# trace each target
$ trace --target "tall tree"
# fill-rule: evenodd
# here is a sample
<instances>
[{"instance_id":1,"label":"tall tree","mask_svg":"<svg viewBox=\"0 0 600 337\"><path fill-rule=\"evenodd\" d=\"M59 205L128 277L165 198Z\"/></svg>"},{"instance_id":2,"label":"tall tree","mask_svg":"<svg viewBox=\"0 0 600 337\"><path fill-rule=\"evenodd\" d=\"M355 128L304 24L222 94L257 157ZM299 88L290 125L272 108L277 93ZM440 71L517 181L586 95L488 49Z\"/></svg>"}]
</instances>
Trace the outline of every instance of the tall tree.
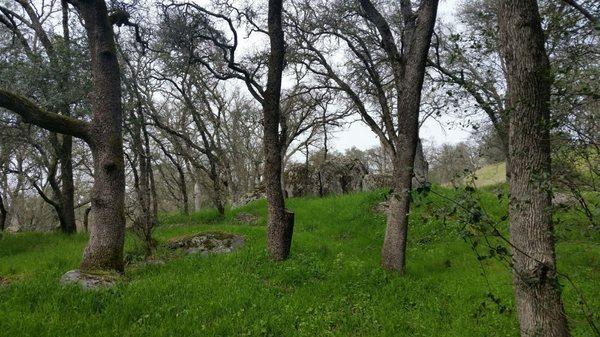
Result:
<instances>
[{"instance_id":1,"label":"tall tree","mask_svg":"<svg viewBox=\"0 0 600 337\"><path fill-rule=\"evenodd\" d=\"M281 109L280 105L282 76L285 60L285 44L282 23L282 0L269 0L268 15L268 29L270 45L270 51L268 65L267 83L263 103L264 153L265 158L264 177L268 207L268 222L267 226L268 236L268 249L271 258L275 260L283 260L287 258L290 251L294 220L294 214L286 210L281 182L282 170L282 140L279 130L281 123Z\"/></svg>"},{"instance_id":2,"label":"tall tree","mask_svg":"<svg viewBox=\"0 0 600 337\"><path fill-rule=\"evenodd\" d=\"M44 110L28 99L5 90L0 90L0 106L19 114L25 122L37 125L50 131L74 136L86 141L90 147L94 161L94 183L92 191L92 220L90 239L84 253L81 270L93 270L97 269L123 271L123 250L125 225L124 204L125 181L122 132L122 114L120 78L112 25L116 21L109 16L105 0L93 0L85 1L73 0L69 1L77 10L83 20L88 39L93 80L93 91L91 96L92 118L90 123Z\"/></svg>"},{"instance_id":3,"label":"tall tree","mask_svg":"<svg viewBox=\"0 0 600 337\"><path fill-rule=\"evenodd\" d=\"M297 49L304 52L304 64L311 71L325 80L324 86L343 92L364 121L378 137L393 160L393 192L390 198L390 204L381 260L382 268L404 272L409 210L415 159L418 143L420 105L426 62L437 11L438 0L422 0L417 11L413 10L411 1L400 1L400 16L402 20L400 27L392 26L370 0L361 0L356 2L339 1L327 5L333 8L317 20L312 19L319 16L313 3L306 1L297 7L295 13L290 16ZM346 46L350 57L345 75L327 53L327 44L336 43L340 46ZM402 36L397 42L394 32Z\"/></svg>"},{"instance_id":4,"label":"tall tree","mask_svg":"<svg viewBox=\"0 0 600 337\"><path fill-rule=\"evenodd\" d=\"M387 269L397 270L401 273L405 272L405 267L409 209L415 158L418 143L419 119L419 109L427 56L437 12L438 1L425 0L421 2L418 15L413 12L410 1L401 1L401 11L404 19L406 43L406 55L401 55L394 41L391 30L387 22L374 6L370 0L360 0L361 5L367 17L377 28L382 40L382 46L388 56L394 75L394 84L398 93L397 110L398 121L397 131L392 138L395 151L393 162L394 191L390 197L388 219L382 251L382 266Z\"/></svg>"},{"instance_id":5,"label":"tall tree","mask_svg":"<svg viewBox=\"0 0 600 337\"><path fill-rule=\"evenodd\" d=\"M550 93L552 78L550 66L544 43L544 39L538 7L536 0L502 0L500 4L498 20L502 54L506 65L508 94L510 174L511 178L509 206L510 234L513 247L513 281L515 285L515 295L521 335L525 337L536 336L562 337L570 336L558 286L553 231L550 174Z\"/></svg>"}]
</instances>

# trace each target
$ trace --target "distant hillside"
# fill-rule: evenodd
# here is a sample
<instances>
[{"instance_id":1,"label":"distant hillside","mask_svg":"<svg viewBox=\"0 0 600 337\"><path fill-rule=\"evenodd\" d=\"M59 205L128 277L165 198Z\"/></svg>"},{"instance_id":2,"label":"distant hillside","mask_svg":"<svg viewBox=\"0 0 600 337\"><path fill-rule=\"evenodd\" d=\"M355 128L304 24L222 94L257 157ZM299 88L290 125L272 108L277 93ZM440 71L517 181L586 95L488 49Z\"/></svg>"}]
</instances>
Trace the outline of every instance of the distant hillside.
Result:
<instances>
[{"instance_id":1,"label":"distant hillside","mask_svg":"<svg viewBox=\"0 0 600 337\"><path fill-rule=\"evenodd\" d=\"M470 181L471 177L476 177L475 182L476 187L481 187L494 185L506 182L505 175L506 177L506 163L504 162L499 163L487 165L477 170L471 174L466 177L460 177L453 181L447 181L437 182L434 180L431 181L434 183L439 183L443 186L447 187L451 187L458 183L458 185L464 185L466 181Z\"/></svg>"},{"instance_id":2,"label":"distant hillside","mask_svg":"<svg viewBox=\"0 0 600 337\"><path fill-rule=\"evenodd\" d=\"M502 163L493 164L485 166L475 171L473 175L478 178L475 181L476 186L480 187L498 184L506 181L506 162L500 162Z\"/></svg>"}]
</instances>

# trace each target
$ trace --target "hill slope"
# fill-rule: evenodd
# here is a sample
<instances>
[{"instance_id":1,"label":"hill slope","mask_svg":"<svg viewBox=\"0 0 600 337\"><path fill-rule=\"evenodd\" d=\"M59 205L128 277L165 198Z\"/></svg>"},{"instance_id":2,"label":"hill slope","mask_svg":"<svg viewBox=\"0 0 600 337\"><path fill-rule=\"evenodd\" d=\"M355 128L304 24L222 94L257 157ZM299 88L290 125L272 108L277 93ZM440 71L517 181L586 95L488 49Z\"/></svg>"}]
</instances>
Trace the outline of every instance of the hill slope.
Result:
<instances>
[{"instance_id":1,"label":"hill slope","mask_svg":"<svg viewBox=\"0 0 600 337\"><path fill-rule=\"evenodd\" d=\"M380 248L385 224L384 215L371 211L384 197L383 192L367 193L326 198L291 199L288 206L296 212L297 219L291 258L281 264L268 261L265 249L265 201L260 201L229 213L225 219L218 218L214 212L201 212L188 217L173 215L164 217L156 235L161 243L173 237L204 231L215 230L239 233L247 237L247 245L239 251L225 255L179 257L168 261L165 265L129 266L125 280L113 289L89 292L59 286L58 280L65 271L76 268L87 238L81 234L71 237L55 234L34 234L4 235L0 241L0 302L0 335L13 336L396 336L518 336L518 330L514 310L510 273L495 259L477 260L469 245L462 240L458 214L442 212L453 207L445 198L460 199L456 191L436 187L430 196L415 196L417 206L411 214L408 257L408 276L402 277L379 269ZM558 257L560 270L568 273L579 286L598 317L600 302L600 250L597 233L591 233L574 213L569 215L570 222L558 225ZM591 333L581 312L576 293L570 284L564 284L565 301L574 336L587 336ZM506 198L488 190L477 196L490 216L500 218L506 209ZM258 225L245 225L233 219L239 211L259 215ZM135 252L135 241L128 235L127 250Z\"/></svg>"},{"instance_id":2,"label":"hill slope","mask_svg":"<svg viewBox=\"0 0 600 337\"><path fill-rule=\"evenodd\" d=\"M475 184L477 187L481 187L495 185L503 183L506 181L506 162L500 162L502 163L491 164L483 167L475 171L473 175L476 177Z\"/></svg>"}]
</instances>

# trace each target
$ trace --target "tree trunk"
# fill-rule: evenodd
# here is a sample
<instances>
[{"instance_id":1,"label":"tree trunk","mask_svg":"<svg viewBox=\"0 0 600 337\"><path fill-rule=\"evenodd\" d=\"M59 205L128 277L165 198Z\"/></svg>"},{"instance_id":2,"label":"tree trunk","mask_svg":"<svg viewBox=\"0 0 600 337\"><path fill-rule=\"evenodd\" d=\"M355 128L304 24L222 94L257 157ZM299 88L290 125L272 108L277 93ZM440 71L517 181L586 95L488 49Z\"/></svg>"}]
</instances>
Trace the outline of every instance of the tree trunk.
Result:
<instances>
[{"instance_id":1,"label":"tree trunk","mask_svg":"<svg viewBox=\"0 0 600 337\"><path fill-rule=\"evenodd\" d=\"M410 204L411 200L410 194L414 173L415 157L419 140L419 111L427 57L437 13L438 1L423 1L419 10L419 19L408 48L403 75L403 80L399 81L397 113L398 119L398 135L394 143L395 151L393 161L394 190L390 197L390 206L388 214L388 219L382 252L382 258L381 263L383 268L397 271L403 275L406 270L406 252Z\"/></svg>"},{"instance_id":2,"label":"tree trunk","mask_svg":"<svg viewBox=\"0 0 600 337\"><path fill-rule=\"evenodd\" d=\"M216 160L209 159L210 163L210 176L213 183L213 201L214 205L217 209L220 215L225 215L225 206L223 200L223 193L221 179L217 166Z\"/></svg>"},{"instance_id":3,"label":"tree trunk","mask_svg":"<svg viewBox=\"0 0 600 337\"><path fill-rule=\"evenodd\" d=\"M61 228L64 233L71 234L76 232L75 207L75 190L73 176L73 170L72 153L73 143L72 136L68 135L62 135L62 141L57 147L60 166L61 184L59 202L61 206ZM63 37L65 48L70 49L69 11L66 0L61 0L62 23ZM60 72L57 80L59 91L67 90L70 84L70 71L72 64L70 55L68 53L64 60L66 65L65 70ZM70 117L71 111L68 101L61 102L60 112L64 115Z\"/></svg>"},{"instance_id":4,"label":"tree trunk","mask_svg":"<svg viewBox=\"0 0 600 337\"><path fill-rule=\"evenodd\" d=\"M108 17L106 5L103 0L90 0L88 1L78 1L74 3L83 19L89 43L93 81L93 91L91 96L92 120L90 127L90 145L94 163L94 182L91 194L92 214L93 222L90 229L90 240L85 250L81 270L93 270L97 269L123 271L123 251L125 226L124 203L125 182L122 128L123 116L121 102L120 72L118 65L113 30Z\"/></svg>"},{"instance_id":5,"label":"tree trunk","mask_svg":"<svg viewBox=\"0 0 600 337\"><path fill-rule=\"evenodd\" d=\"M182 208L183 214L188 215L189 213L189 201L186 182L185 173L183 167L177 163L176 168L178 172L179 180L178 184L180 189L180 191L182 198Z\"/></svg>"},{"instance_id":6,"label":"tree trunk","mask_svg":"<svg viewBox=\"0 0 600 337\"><path fill-rule=\"evenodd\" d=\"M4 203L1 193L0 195L0 231L4 231L4 230L6 226L6 222L8 213L4 204Z\"/></svg>"},{"instance_id":7,"label":"tree trunk","mask_svg":"<svg viewBox=\"0 0 600 337\"><path fill-rule=\"evenodd\" d=\"M201 195L202 197L201 185L199 181L195 181L194 188L194 210L197 212L201 210Z\"/></svg>"},{"instance_id":8,"label":"tree trunk","mask_svg":"<svg viewBox=\"0 0 600 337\"><path fill-rule=\"evenodd\" d=\"M416 148L414 166L414 175L412 185L414 187L422 187L428 183L428 173L429 165L425 157L423 150L422 143L420 139L418 139Z\"/></svg>"},{"instance_id":9,"label":"tree trunk","mask_svg":"<svg viewBox=\"0 0 600 337\"><path fill-rule=\"evenodd\" d=\"M75 192L73 176L72 149L72 136L67 135L63 135L63 140L60 149L59 157L61 170L61 193L60 197L61 213L60 218L62 219L61 224L61 228L64 233L72 234L76 232L75 207Z\"/></svg>"},{"instance_id":10,"label":"tree trunk","mask_svg":"<svg viewBox=\"0 0 600 337\"><path fill-rule=\"evenodd\" d=\"M134 222L134 229L139 238L144 241L146 257L150 257L154 255L155 249L155 242L151 235L157 222L152 209L152 200L150 182L150 178L151 170L149 158L149 148L145 148L145 143L142 136L146 133L141 103L138 99L138 115L132 110L131 115L132 129L131 134L133 149L136 155L139 174L135 174L137 169L133 168L138 199L140 205L140 209ZM131 163L135 166L135 162Z\"/></svg>"},{"instance_id":11,"label":"tree trunk","mask_svg":"<svg viewBox=\"0 0 600 337\"><path fill-rule=\"evenodd\" d=\"M414 162L414 152L407 150L394 157L393 174L394 185L392 193L389 197L389 205L386 228L382 250L381 264L384 269L399 271L401 274L405 274L406 251L408 228L408 214L410 206L410 191L412 187L413 166L404 164Z\"/></svg>"},{"instance_id":12,"label":"tree trunk","mask_svg":"<svg viewBox=\"0 0 600 337\"><path fill-rule=\"evenodd\" d=\"M150 142L149 138L149 133L145 126L143 128L145 146L147 150L147 166L149 170L149 185L152 202L152 215L157 225L158 223L158 199L156 189L156 185L154 176L154 172L152 168L152 160Z\"/></svg>"},{"instance_id":13,"label":"tree trunk","mask_svg":"<svg viewBox=\"0 0 600 337\"><path fill-rule=\"evenodd\" d=\"M89 230L89 216L91 211L91 207L88 207L85 209L84 216L83 224L85 232L88 232Z\"/></svg>"},{"instance_id":14,"label":"tree trunk","mask_svg":"<svg viewBox=\"0 0 600 337\"><path fill-rule=\"evenodd\" d=\"M548 59L544 46L544 39L536 0L505 0L500 2L499 23L502 52L507 68L509 120L510 194L509 206L510 234L513 246L513 279L521 336L565 337L570 336L558 286L554 246L550 178L550 114L549 103L552 78Z\"/></svg>"},{"instance_id":15,"label":"tree trunk","mask_svg":"<svg viewBox=\"0 0 600 337\"><path fill-rule=\"evenodd\" d=\"M268 207L267 244L270 257L277 261L285 260L289 255L293 230L293 213L286 211L281 183L282 167L282 144L279 131L281 116L280 104L282 72L283 73L285 52L284 35L282 27L282 0L269 0L268 17L268 27L270 42L270 52L268 64L268 72L267 85L263 101L264 149L265 160L264 171L264 177Z\"/></svg>"}]
</instances>

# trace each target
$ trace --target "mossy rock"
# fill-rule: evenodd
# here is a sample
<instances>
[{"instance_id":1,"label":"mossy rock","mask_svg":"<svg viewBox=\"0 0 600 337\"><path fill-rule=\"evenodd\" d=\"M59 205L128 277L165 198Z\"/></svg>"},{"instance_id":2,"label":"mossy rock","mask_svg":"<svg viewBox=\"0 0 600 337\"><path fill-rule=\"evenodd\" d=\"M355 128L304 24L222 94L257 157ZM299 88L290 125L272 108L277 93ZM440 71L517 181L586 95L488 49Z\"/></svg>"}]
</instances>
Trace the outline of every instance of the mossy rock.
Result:
<instances>
[{"instance_id":1,"label":"mossy rock","mask_svg":"<svg viewBox=\"0 0 600 337\"><path fill-rule=\"evenodd\" d=\"M110 288L115 286L122 278L122 276L116 272L112 271L96 270L70 270L62 276L60 281L62 285L71 285L75 284L80 286L84 290L95 290L103 288Z\"/></svg>"},{"instance_id":2,"label":"mossy rock","mask_svg":"<svg viewBox=\"0 0 600 337\"><path fill-rule=\"evenodd\" d=\"M189 236L172 239L167 243L167 247L174 250L181 250L187 254L192 254L199 253L203 254L222 253L229 253L239 248L244 245L245 241L244 237L236 234L221 232L204 232Z\"/></svg>"}]
</instances>

